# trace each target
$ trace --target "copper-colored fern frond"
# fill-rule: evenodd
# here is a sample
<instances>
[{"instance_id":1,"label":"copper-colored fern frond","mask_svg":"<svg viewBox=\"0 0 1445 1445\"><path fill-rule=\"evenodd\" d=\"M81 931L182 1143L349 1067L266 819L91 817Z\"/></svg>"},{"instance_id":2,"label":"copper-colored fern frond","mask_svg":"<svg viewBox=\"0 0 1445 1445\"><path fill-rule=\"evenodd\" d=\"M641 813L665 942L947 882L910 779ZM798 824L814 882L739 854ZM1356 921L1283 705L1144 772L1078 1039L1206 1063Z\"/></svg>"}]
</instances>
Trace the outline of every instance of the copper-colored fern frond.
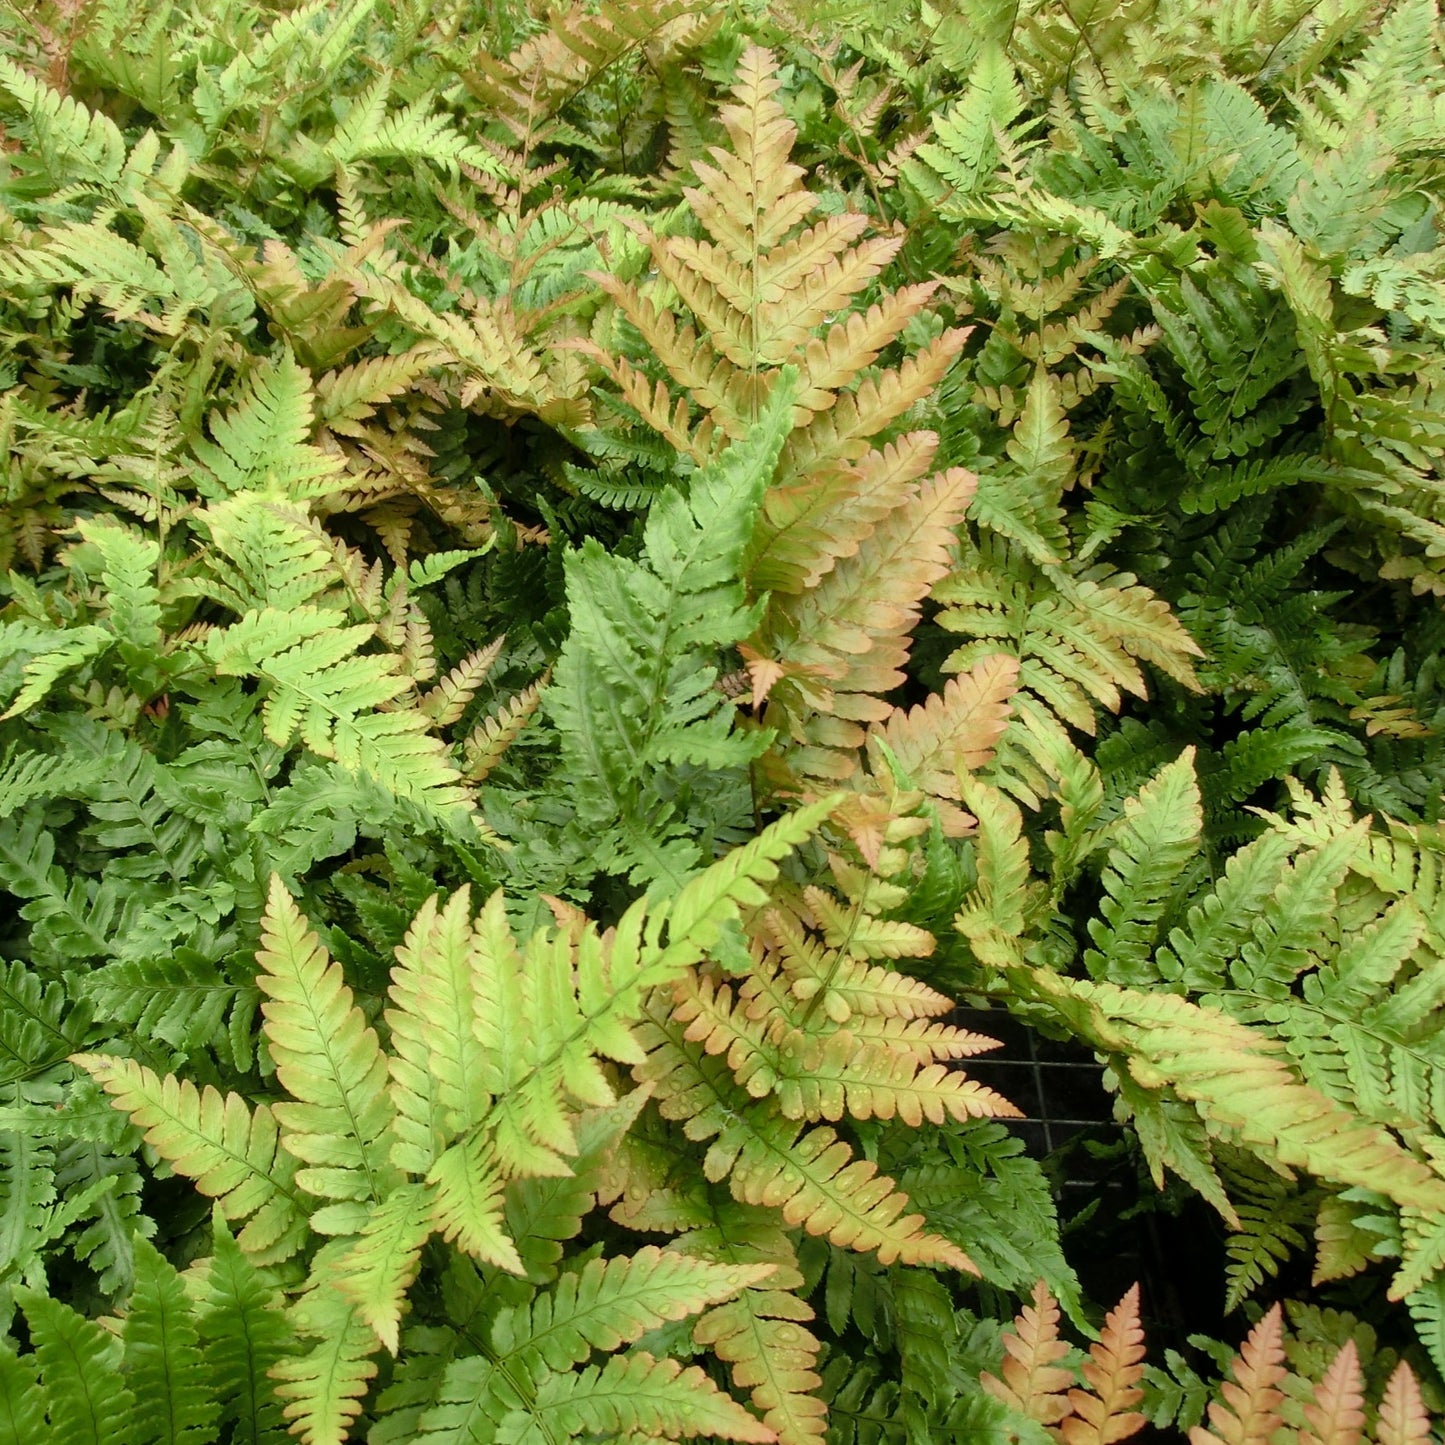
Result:
<instances>
[{"instance_id":1,"label":"copper-colored fern frond","mask_svg":"<svg viewBox=\"0 0 1445 1445\"><path fill-rule=\"evenodd\" d=\"M800 1227L841 1247L877 1253L883 1263L938 1264L972 1271L972 1262L956 1244L927 1230L923 1215L907 1212L907 1196L869 1160L855 1158L853 1148L831 1128L787 1119L769 1099L752 1100L735 1082L725 1063L684 1038L684 1030L671 1016L670 999L656 998L647 1007L647 1022L636 1032L649 1056L633 1070L640 1083L652 1085L663 1117L682 1123L688 1138L711 1141L703 1165L708 1180L725 1180L738 1202L778 1210L788 1227Z\"/></svg>"},{"instance_id":2,"label":"copper-colored fern frond","mask_svg":"<svg viewBox=\"0 0 1445 1445\"><path fill-rule=\"evenodd\" d=\"M937 448L937 436L930 432L907 432L852 462L840 460L816 467L804 480L769 491L750 554L749 573L755 589L797 594L817 586L842 558L854 556L886 514L908 498L911 484L927 474Z\"/></svg>"},{"instance_id":3,"label":"copper-colored fern frond","mask_svg":"<svg viewBox=\"0 0 1445 1445\"><path fill-rule=\"evenodd\" d=\"M947 572L956 528L962 520L975 481L971 474L955 468L913 492L912 496L881 519L860 551L839 561L812 589L796 597L776 596L763 627L746 646L744 657L771 659L778 667L780 681L772 687L764 724L777 727L800 746L777 756L778 783L786 788L786 777L841 780L855 773L866 735L860 724L886 722L895 710L882 697L903 683L912 632L929 589Z\"/></svg>"},{"instance_id":4,"label":"copper-colored fern frond","mask_svg":"<svg viewBox=\"0 0 1445 1445\"><path fill-rule=\"evenodd\" d=\"M529 149L545 138L551 122L565 103L610 66L695 8L692 0L607 0L598 8L580 3L550 17L547 28L525 41L506 57L493 57L483 44L471 54L471 67L461 77L470 92L509 130L519 147Z\"/></svg>"},{"instance_id":5,"label":"copper-colored fern frond","mask_svg":"<svg viewBox=\"0 0 1445 1445\"><path fill-rule=\"evenodd\" d=\"M1423 1402L1418 1382L1407 1363L1400 1361L1390 1379L1382 1398L1376 1429L1377 1445L1424 1445L1432 1439L1431 1421Z\"/></svg>"},{"instance_id":6,"label":"copper-colored fern frond","mask_svg":"<svg viewBox=\"0 0 1445 1445\"><path fill-rule=\"evenodd\" d=\"M1300 1434L1300 1445L1357 1445L1362 1436L1365 1419L1362 1376L1354 1340L1346 1340L1316 1388L1314 1398L1302 1408L1307 1427Z\"/></svg>"},{"instance_id":7,"label":"copper-colored fern frond","mask_svg":"<svg viewBox=\"0 0 1445 1445\"><path fill-rule=\"evenodd\" d=\"M724 1060L739 1087L756 1099L773 1098L784 1118L809 1121L898 1117L908 1124L1016 1115L1010 1102L947 1064L997 1046L994 1040L932 1021L952 1007L951 1001L916 979L868 961L931 954L934 937L914 925L873 916L859 902L845 903L818 887L807 887L796 905L782 897L755 918L751 966L739 983L725 980L709 970L693 970L673 987L672 1021L683 1026L683 1039ZM873 880L848 880L882 894L889 886Z\"/></svg>"},{"instance_id":8,"label":"copper-colored fern frond","mask_svg":"<svg viewBox=\"0 0 1445 1445\"><path fill-rule=\"evenodd\" d=\"M790 1290L802 1284L802 1274L795 1269L790 1277L775 1278L778 1287L746 1290L741 1297L702 1316L694 1327L694 1341L709 1348L728 1365L734 1385L750 1391L752 1402L762 1413L764 1423L775 1432L780 1445L817 1445L827 1430L827 1408L814 1392L823 1383L816 1369L821 1349L819 1340L805 1325L814 1318L811 1307Z\"/></svg>"},{"instance_id":9,"label":"copper-colored fern frond","mask_svg":"<svg viewBox=\"0 0 1445 1445\"><path fill-rule=\"evenodd\" d=\"M880 743L907 775L908 782L937 800L944 832L952 836L963 836L972 826L970 817L954 804L962 795L959 770L972 773L986 765L1009 722L1011 700L1018 686L1019 662L1003 653L981 658L970 672L949 680L943 691L912 710L897 709L870 729L869 742L874 774L881 771Z\"/></svg>"},{"instance_id":10,"label":"copper-colored fern frond","mask_svg":"<svg viewBox=\"0 0 1445 1445\"><path fill-rule=\"evenodd\" d=\"M548 679L544 675L475 727L463 744L464 765L461 772L469 782L480 783L493 771L507 750L535 715Z\"/></svg>"},{"instance_id":11,"label":"copper-colored fern frond","mask_svg":"<svg viewBox=\"0 0 1445 1445\"><path fill-rule=\"evenodd\" d=\"M1136 1283L1106 1318L1100 1339L1090 1347L1090 1357L1081 1370L1089 1390L1072 1389L1067 1396L1072 1413L1060 1423L1059 1434L1065 1445L1112 1445L1137 1433L1145 1424L1147 1419L1134 1408L1144 1399L1139 1384L1144 1374L1144 1338L1139 1315L1139 1288Z\"/></svg>"},{"instance_id":12,"label":"copper-colored fern frond","mask_svg":"<svg viewBox=\"0 0 1445 1445\"><path fill-rule=\"evenodd\" d=\"M1221 1388L1222 1400L1211 1403L1208 1413L1210 1429L1198 1425L1190 1430L1191 1445L1265 1445L1283 1422L1279 1409L1285 1397L1279 1387L1287 1375L1282 1339L1282 1309L1276 1304L1251 1331L1232 1365L1233 1381L1225 1381Z\"/></svg>"},{"instance_id":13,"label":"copper-colored fern frond","mask_svg":"<svg viewBox=\"0 0 1445 1445\"><path fill-rule=\"evenodd\" d=\"M469 654L417 701L417 706L438 727L448 727L459 720L494 666L506 639L499 637L492 642Z\"/></svg>"},{"instance_id":14,"label":"copper-colored fern frond","mask_svg":"<svg viewBox=\"0 0 1445 1445\"><path fill-rule=\"evenodd\" d=\"M1069 1353L1069 1347L1059 1336L1060 1309L1042 1280L1035 1285L1031 1306L1025 1306L1003 1339L1006 1356L1002 1366L1002 1379L987 1372L980 1377L984 1390L1018 1412L1045 1425L1055 1424L1070 1414L1070 1401L1063 1391L1074 1383L1073 1372L1057 1364Z\"/></svg>"},{"instance_id":15,"label":"copper-colored fern frond","mask_svg":"<svg viewBox=\"0 0 1445 1445\"><path fill-rule=\"evenodd\" d=\"M760 627L741 646L755 717L780 736L754 780L796 798L845 781L855 793L836 815L870 866L879 864L884 846L928 826L907 815L921 803L903 795L915 786L939 802L949 833L967 832L968 819L957 806L956 766L978 767L991 746L990 726L969 713L966 684L915 724L904 725L884 696L902 683L913 631L930 588L946 574L976 479L958 467L930 478L938 437L918 430L876 441L936 388L965 345L967 329L946 327L912 355L881 362L938 292L936 281L878 291L879 279L901 244L897 234L877 234L859 211L816 216L817 202L792 154L798 132L779 102L777 64L768 50L752 45L739 60L732 97L717 113L728 140L692 162L697 183L683 192L702 234L664 236L636 226L652 255L653 275L639 284L599 274L594 278L648 345L665 381L634 357L607 354L605 328L577 345L609 373L628 409L685 454L704 461L724 439L748 436L760 408L791 368L796 374L792 431L767 492L744 566L752 594L771 594ZM862 766L867 724L885 725L927 780L907 783L879 776L890 738L879 731L870 775ZM927 729L929 740L906 743L911 726ZM1001 686L988 707L1003 707Z\"/></svg>"}]
</instances>

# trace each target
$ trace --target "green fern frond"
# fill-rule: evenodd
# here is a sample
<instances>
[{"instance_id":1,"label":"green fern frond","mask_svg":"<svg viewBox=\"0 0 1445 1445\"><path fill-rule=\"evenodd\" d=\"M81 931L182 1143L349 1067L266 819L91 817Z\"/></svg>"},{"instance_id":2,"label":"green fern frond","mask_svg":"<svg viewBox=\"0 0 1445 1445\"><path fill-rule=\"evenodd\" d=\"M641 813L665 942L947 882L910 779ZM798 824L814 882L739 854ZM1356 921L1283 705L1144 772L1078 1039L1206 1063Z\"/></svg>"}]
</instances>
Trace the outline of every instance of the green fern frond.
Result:
<instances>
[{"instance_id":1,"label":"green fern frond","mask_svg":"<svg viewBox=\"0 0 1445 1445\"><path fill-rule=\"evenodd\" d=\"M115 643L115 635L108 628L88 624L52 632L35 649L24 667L19 690L4 713L0 715L0 721L19 716L35 708L47 698L66 674L97 659Z\"/></svg>"},{"instance_id":2,"label":"green fern frond","mask_svg":"<svg viewBox=\"0 0 1445 1445\"><path fill-rule=\"evenodd\" d=\"M333 1202L311 1217L311 1227L325 1233L355 1233L365 1201L381 1202L397 1178L389 1157L394 1111L385 1087L387 1067L374 1033L353 1001L339 966L330 959L279 879L273 876L263 926L257 983L264 994L264 1030L278 1077L292 1099L273 1106L283 1147L303 1164L295 1179L300 1188Z\"/></svg>"},{"instance_id":3,"label":"green fern frond","mask_svg":"<svg viewBox=\"0 0 1445 1445\"><path fill-rule=\"evenodd\" d=\"M75 180L111 185L119 180L128 152L121 130L103 113L90 110L33 77L8 57L0 57L0 84L24 114L33 132L33 141L51 174L49 179L56 188Z\"/></svg>"},{"instance_id":4,"label":"green fern frond","mask_svg":"<svg viewBox=\"0 0 1445 1445\"><path fill-rule=\"evenodd\" d=\"M434 1227L432 1201L423 1187L411 1183L395 1187L371 1210L354 1245L339 1263L341 1291L355 1303L362 1321L393 1356L398 1350L400 1321L406 1294L417 1275L421 1252Z\"/></svg>"},{"instance_id":5,"label":"green fern frond","mask_svg":"<svg viewBox=\"0 0 1445 1445\"><path fill-rule=\"evenodd\" d=\"M20 1445L42 1438L46 1427L46 1398L39 1380L38 1362L34 1355L17 1356L11 1346L7 1343L0 1347L0 1422L0 1440L6 1445Z\"/></svg>"},{"instance_id":6,"label":"green fern frond","mask_svg":"<svg viewBox=\"0 0 1445 1445\"><path fill-rule=\"evenodd\" d=\"M997 138L1000 133L1006 134L1024 109L1024 98L1004 50L996 44L985 44L979 52L962 99L951 109L934 119L933 126L937 140L918 147L917 161L905 166L905 174L922 161L944 182L950 191L965 197L980 189L992 176L1000 158Z\"/></svg>"},{"instance_id":7,"label":"green fern frond","mask_svg":"<svg viewBox=\"0 0 1445 1445\"><path fill-rule=\"evenodd\" d=\"M594 828L621 828L620 855L649 875L681 869L696 857L693 848L674 841L673 809L658 781L685 764L738 768L758 752L754 740L730 735L730 706L715 685L710 649L737 642L752 629L740 572L753 521L791 424L790 388L777 390L748 440L736 444L695 477L687 496L672 490L653 503L644 532L644 563L607 555L595 542L568 557L567 570L572 626L545 701L562 734L565 763L575 788L580 820Z\"/></svg>"},{"instance_id":8,"label":"green fern frond","mask_svg":"<svg viewBox=\"0 0 1445 1445\"><path fill-rule=\"evenodd\" d=\"M159 1077L146 1067L131 1060L77 1054L73 1060L101 1085L177 1172L195 1181L198 1190L215 1199L228 1220L247 1220L239 1241L252 1259L262 1263L287 1259L300 1247L306 1226L306 1209L297 1195L295 1161L281 1148L280 1131L272 1111L263 1104L251 1111L237 1094L223 1096L208 1084L203 1091L186 1081Z\"/></svg>"},{"instance_id":9,"label":"green fern frond","mask_svg":"<svg viewBox=\"0 0 1445 1445\"><path fill-rule=\"evenodd\" d=\"M1089 931L1096 948L1085 953L1084 962L1092 976L1140 988L1154 981L1153 949L1156 926L1199 843L1204 821L1190 751L1186 753L1158 774L1137 796L1127 801L1116 842L1108 854L1103 880L1106 897L1101 901L1099 919L1090 920Z\"/></svg>"},{"instance_id":10,"label":"green fern frond","mask_svg":"<svg viewBox=\"0 0 1445 1445\"><path fill-rule=\"evenodd\" d=\"M79 1445L141 1445L136 1418L136 1398L122 1372L122 1343L99 1325L45 1294L22 1287L15 1294L25 1312L34 1352L43 1380L49 1425L58 1438Z\"/></svg>"},{"instance_id":11,"label":"green fern frond","mask_svg":"<svg viewBox=\"0 0 1445 1445\"><path fill-rule=\"evenodd\" d=\"M161 551L158 542L110 519L97 519L78 524L79 535L99 553L110 623L115 630L122 653L132 670L141 665L147 653L156 649L160 642L160 594L154 578Z\"/></svg>"},{"instance_id":12,"label":"green fern frond","mask_svg":"<svg viewBox=\"0 0 1445 1445\"><path fill-rule=\"evenodd\" d=\"M492 1344L499 1361L520 1365L537 1376L585 1362L594 1349L613 1351L669 1321L684 1319L732 1297L772 1273L769 1265L726 1266L648 1246L631 1256L591 1261L579 1271L563 1273L554 1287L524 1306L501 1312L492 1328Z\"/></svg>"},{"instance_id":13,"label":"green fern frond","mask_svg":"<svg viewBox=\"0 0 1445 1445\"><path fill-rule=\"evenodd\" d=\"M1167 1086L1199 1107L1208 1125L1243 1145L1265 1150L1283 1163L1304 1168L1324 1179L1375 1189L1400 1203L1429 1212L1445 1211L1445 1182L1380 1129L1296 1078L1280 1045L1266 1034L1216 1011L1167 994L1144 994L1107 984L1066 980L1034 970L1033 983L1048 998L1077 1000L1085 1011L1076 1016L1106 1046L1130 1054L1129 1073L1147 1089Z\"/></svg>"},{"instance_id":14,"label":"green fern frond","mask_svg":"<svg viewBox=\"0 0 1445 1445\"><path fill-rule=\"evenodd\" d=\"M123 1370L136 1399L135 1437L147 1445L203 1445L213 1438L220 1407L213 1395L191 1307L178 1273L148 1241L136 1240L136 1280L123 1322Z\"/></svg>"},{"instance_id":15,"label":"green fern frond","mask_svg":"<svg viewBox=\"0 0 1445 1445\"><path fill-rule=\"evenodd\" d=\"M775 1433L717 1388L698 1366L684 1368L674 1360L656 1358L639 1350L577 1372L548 1374L538 1385L535 1400L507 1415L499 1424L496 1439L506 1445L542 1445L560 1434L563 1439L589 1434L608 1434L673 1439L709 1436L764 1445L775 1440Z\"/></svg>"},{"instance_id":16,"label":"green fern frond","mask_svg":"<svg viewBox=\"0 0 1445 1445\"><path fill-rule=\"evenodd\" d=\"M362 1319L360 1308L327 1284L336 1279L337 1258L322 1255L313 1261L313 1277L321 1280L290 1310L299 1334L314 1342L302 1353L289 1354L276 1361L269 1370L278 1397L285 1402L282 1414L289 1423L289 1431L306 1445L341 1445L350 1437L350 1428L361 1411L363 1398L378 1369L371 1356L376 1336ZM325 1248L340 1251L345 1242L336 1239Z\"/></svg>"},{"instance_id":17,"label":"green fern frond","mask_svg":"<svg viewBox=\"0 0 1445 1445\"><path fill-rule=\"evenodd\" d=\"M1226 1242L1226 1309L1231 1311L1277 1274L1282 1263L1306 1245L1304 1230L1312 1223L1319 1194L1302 1188L1242 1155L1230 1158L1224 1173L1239 1222Z\"/></svg>"},{"instance_id":18,"label":"green fern frond","mask_svg":"<svg viewBox=\"0 0 1445 1445\"><path fill-rule=\"evenodd\" d=\"M474 1029L472 980L474 942L468 889L462 888L439 913L435 898L428 900L411 924L392 971L389 1009L386 1016L391 1038L391 1094L397 1108L393 1161L413 1174L426 1174L451 1136L481 1121L489 1102L486 1055Z\"/></svg>"},{"instance_id":19,"label":"green fern frond","mask_svg":"<svg viewBox=\"0 0 1445 1445\"><path fill-rule=\"evenodd\" d=\"M338 487L341 458L324 453L309 442L315 418L315 400L309 375L288 352L272 363L257 367L248 377L237 405L225 414L213 414L210 421L211 442L197 437L191 446L213 480L202 487L214 501L247 490L293 501L324 496Z\"/></svg>"},{"instance_id":20,"label":"green fern frond","mask_svg":"<svg viewBox=\"0 0 1445 1445\"><path fill-rule=\"evenodd\" d=\"M217 1216L212 1230L212 1250L197 1303L196 1323L213 1397L221 1406L223 1419L230 1424L236 1445L278 1445L284 1437L280 1404L268 1372L293 1346L292 1328L277 1294Z\"/></svg>"},{"instance_id":21,"label":"green fern frond","mask_svg":"<svg viewBox=\"0 0 1445 1445\"><path fill-rule=\"evenodd\" d=\"M440 740L429 734L430 720L419 711L400 707L382 710L409 688L400 671L402 659L394 653L360 653L360 649L376 632L372 625L348 625L345 615L330 609L307 606L286 611L273 607L249 610L235 625L214 631L205 642L206 655L222 676L258 676L270 684L262 714L268 737L284 748L297 734L312 751L377 780L399 796L412 798L441 813L453 812L469 804L469 797Z\"/></svg>"},{"instance_id":22,"label":"green fern frond","mask_svg":"<svg viewBox=\"0 0 1445 1445\"><path fill-rule=\"evenodd\" d=\"M0 763L0 820L7 818L38 799L87 788L94 779L94 770L63 754L11 751Z\"/></svg>"},{"instance_id":23,"label":"green fern frond","mask_svg":"<svg viewBox=\"0 0 1445 1445\"><path fill-rule=\"evenodd\" d=\"M0 971L0 1061L0 1085L10 1087L43 1077L48 1069L72 1052L86 1034L90 1011L82 1005L76 1008L64 984L58 979L47 980L16 959Z\"/></svg>"}]
</instances>

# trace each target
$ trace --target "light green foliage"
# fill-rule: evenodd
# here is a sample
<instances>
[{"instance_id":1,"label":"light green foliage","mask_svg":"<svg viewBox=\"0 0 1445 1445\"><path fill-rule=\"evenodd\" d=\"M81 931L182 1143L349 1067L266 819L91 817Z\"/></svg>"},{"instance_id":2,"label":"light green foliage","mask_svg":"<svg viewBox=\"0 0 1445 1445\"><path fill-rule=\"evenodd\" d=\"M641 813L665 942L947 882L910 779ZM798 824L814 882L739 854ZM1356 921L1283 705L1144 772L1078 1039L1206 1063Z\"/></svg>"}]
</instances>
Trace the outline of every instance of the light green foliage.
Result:
<instances>
[{"instance_id":1,"label":"light green foliage","mask_svg":"<svg viewBox=\"0 0 1445 1445\"><path fill-rule=\"evenodd\" d=\"M1298 819L1274 818L1268 831L1230 857L1217 884L1200 879L1188 864L1200 844L1198 798L1188 755L1169 765L1124 804L1122 817L1101 836L1106 898L1090 928L1097 948L1083 958L1097 985L1066 979L1036 964L1046 957L1037 944L1015 944L1009 982L1026 1000L1044 1003L1111 1060L1123 1102L1136 1117L1143 1149L1158 1179L1167 1167L1207 1194L1238 1230L1232 1241L1231 1294L1236 1301L1274 1272L1313 1220L1313 1207L1277 1168L1298 1166L1323 1181L1368 1190L1398 1205L1405 1228L1393 1294L1409 1295L1441 1267L1433 1234L1445 1200L1435 1169L1441 1126L1436 1004L1439 994L1438 856L1432 835L1397 827L1384 836L1355 821L1336 784L1320 802L1297 789ZM998 911L981 891L968 916L971 937ZM1225 1169L1216 1157L1218 1143L1250 1151L1255 1160ZM1328 1274L1324 1226L1321 1215L1321 1268Z\"/></svg>"},{"instance_id":2,"label":"light green foliage","mask_svg":"<svg viewBox=\"0 0 1445 1445\"><path fill-rule=\"evenodd\" d=\"M602 1059L639 1063L645 1055L631 1031L647 992L666 986L698 960L739 905L759 903L781 860L826 814L826 805L793 814L648 909L641 899L606 936L580 915L563 912L557 930L540 929L521 953L498 891L473 923L464 890L441 914L429 899L398 952L394 1009L386 1016L397 1054L386 1054L342 977L280 881L273 877L257 956L264 1038L284 1098L254 1107L121 1058L75 1055L177 1173L190 1177L227 1218L248 1220L237 1243L252 1262L277 1262L302 1251L310 1255L306 1284L288 1310L291 1326L310 1348L272 1363L286 1417L305 1441L340 1441L361 1407L378 1346L397 1352L402 1318L423 1248L435 1232L494 1270L528 1273L505 1211L507 1196L522 1179L567 1177L581 1149L580 1114L618 1102ZM500 1441L514 1428L545 1429L554 1412L578 1431L615 1411L672 1435L704 1428L745 1440L754 1421L723 1396L692 1409L703 1378L644 1356L620 1357L602 1377L585 1371L569 1384L555 1373L736 1293L768 1271L723 1269L652 1251L594 1274L564 1278L531 1312L497 1318L498 1347L517 1355L517 1368L540 1372L525 1423L510 1401L495 1420ZM153 1277L163 1263L150 1247L136 1289L154 1292L151 1314L173 1304ZM189 1340L177 1334L170 1388L194 1362ZM234 1282L236 1261L218 1253L216 1268ZM236 1309L251 1307L231 1283Z\"/></svg>"}]
</instances>

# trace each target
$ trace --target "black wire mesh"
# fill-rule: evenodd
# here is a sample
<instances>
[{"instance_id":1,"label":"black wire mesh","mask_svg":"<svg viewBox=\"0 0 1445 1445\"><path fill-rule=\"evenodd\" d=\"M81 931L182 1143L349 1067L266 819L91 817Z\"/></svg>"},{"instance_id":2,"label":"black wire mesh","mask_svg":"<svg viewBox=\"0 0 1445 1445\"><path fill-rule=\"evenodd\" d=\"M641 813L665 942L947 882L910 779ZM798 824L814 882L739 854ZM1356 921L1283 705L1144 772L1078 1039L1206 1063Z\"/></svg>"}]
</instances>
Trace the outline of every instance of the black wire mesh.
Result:
<instances>
[{"instance_id":1,"label":"black wire mesh","mask_svg":"<svg viewBox=\"0 0 1445 1445\"><path fill-rule=\"evenodd\" d=\"M1112 1097L1103 1085L1103 1067L1086 1047L1041 1036L1001 1009L960 1009L951 1021L1000 1041L1001 1047L968 1061L968 1073L1012 1101L1024 1117L1007 1122L1050 1176L1064 1232L1065 1249L1089 1297L1101 1305L1113 1304L1135 1280L1141 1284L1146 1322L1157 1345L1182 1346L1190 1333L1222 1326L1222 1228L1213 1213L1198 1200L1177 1200L1165 1210L1135 1151L1126 1147L1124 1129L1114 1118Z\"/></svg>"}]
</instances>

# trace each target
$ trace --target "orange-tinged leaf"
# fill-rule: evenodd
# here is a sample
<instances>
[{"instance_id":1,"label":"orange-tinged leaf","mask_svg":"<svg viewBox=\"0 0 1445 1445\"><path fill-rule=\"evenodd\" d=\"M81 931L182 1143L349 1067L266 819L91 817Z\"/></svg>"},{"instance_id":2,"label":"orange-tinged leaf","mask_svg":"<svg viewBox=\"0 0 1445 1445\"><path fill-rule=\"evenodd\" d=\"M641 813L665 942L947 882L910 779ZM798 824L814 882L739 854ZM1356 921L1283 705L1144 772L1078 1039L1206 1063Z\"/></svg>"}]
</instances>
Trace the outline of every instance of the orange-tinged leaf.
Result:
<instances>
[{"instance_id":1,"label":"orange-tinged leaf","mask_svg":"<svg viewBox=\"0 0 1445 1445\"><path fill-rule=\"evenodd\" d=\"M1144 1373L1144 1339L1139 1316L1139 1288L1136 1283L1107 1317L1101 1337L1090 1349L1090 1358L1082 1370L1089 1390L1070 1390L1068 1398L1073 1414L1062 1422L1059 1433L1066 1445L1109 1445L1134 1435L1148 1422L1134 1408L1144 1397L1139 1385Z\"/></svg>"},{"instance_id":2,"label":"orange-tinged leaf","mask_svg":"<svg viewBox=\"0 0 1445 1445\"><path fill-rule=\"evenodd\" d=\"M1376 1430L1377 1445L1424 1445L1432 1439L1431 1424L1421 1396L1419 1386L1409 1366L1401 1360L1388 1382L1381 1404Z\"/></svg>"},{"instance_id":3,"label":"orange-tinged leaf","mask_svg":"<svg viewBox=\"0 0 1445 1445\"><path fill-rule=\"evenodd\" d=\"M1307 1428L1300 1433L1300 1445L1358 1445L1365 1421L1362 1377L1354 1341L1348 1339L1336 1356L1315 1390L1314 1399L1305 1405L1303 1411Z\"/></svg>"},{"instance_id":4,"label":"orange-tinged leaf","mask_svg":"<svg viewBox=\"0 0 1445 1445\"><path fill-rule=\"evenodd\" d=\"M1032 1305L1024 1307L1003 1339L1006 1356L1002 1368L1002 1379L985 1372L980 1381L987 1392L1026 1416L1048 1426L1063 1420L1070 1412L1070 1403L1063 1391L1075 1381L1072 1372L1056 1363L1068 1354L1068 1345L1059 1338L1060 1309L1042 1280L1035 1285Z\"/></svg>"},{"instance_id":5,"label":"orange-tinged leaf","mask_svg":"<svg viewBox=\"0 0 1445 1445\"><path fill-rule=\"evenodd\" d=\"M1221 1385L1222 1400L1210 1404L1208 1414L1211 1430L1198 1425L1189 1431L1190 1445L1267 1445L1274 1431L1284 1423L1278 1409L1285 1396L1278 1387L1287 1375L1282 1339L1282 1310L1276 1304L1251 1331L1233 1364L1234 1379Z\"/></svg>"}]
</instances>

